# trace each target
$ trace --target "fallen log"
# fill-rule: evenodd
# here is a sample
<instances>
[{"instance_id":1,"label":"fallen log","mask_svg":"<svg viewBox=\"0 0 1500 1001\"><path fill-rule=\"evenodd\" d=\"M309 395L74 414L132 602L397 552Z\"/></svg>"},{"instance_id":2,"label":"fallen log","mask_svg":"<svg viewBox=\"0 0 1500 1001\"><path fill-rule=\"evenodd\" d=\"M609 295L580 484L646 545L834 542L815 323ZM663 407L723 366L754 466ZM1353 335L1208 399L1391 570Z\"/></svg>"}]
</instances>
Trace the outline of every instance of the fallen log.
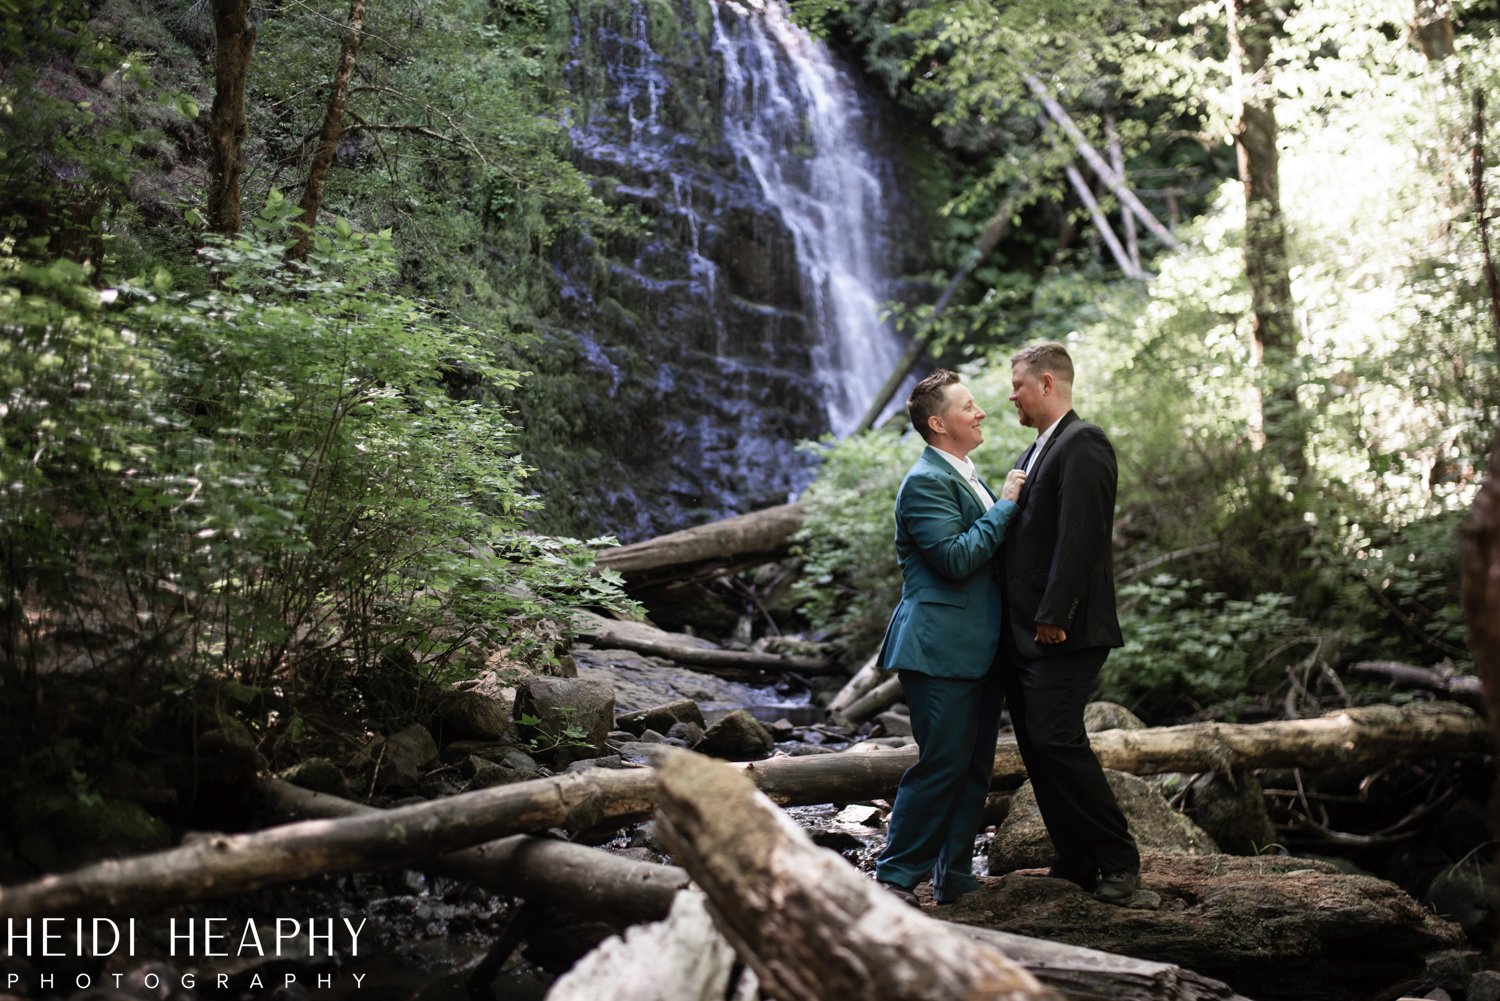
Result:
<instances>
[{"instance_id":1,"label":"fallen log","mask_svg":"<svg viewBox=\"0 0 1500 1001\"><path fill-rule=\"evenodd\" d=\"M799 504L785 504L687 529L624 546L600 550L595 557L597 567L618 571L632 588L652 586L665 583L682 584L713 577L785 557L789 554L792 536L802 527L804 513Z\"/></svg>"},{"instance_id":2,"label":"fallen log","mask_svg":"<svg viewBox=\"0 0 1500 1001\"><path fill-rule=\"evenodd\" d=\"M1072 1001L1247 1001L1227 985L1177 965L1147 960L965 924L960 926L965 934L994 946ZM939 911L937 917L947 919L943 911Z\"/></svg>"},{"instance_id":3,"label":"fallen log","mask_svg":"<svg viewBox=\"0 0 1500 1001\"><path fill-rule=\"evenodd\" d=\"M1350 673L1386 677L1393 686L1399 685L1427 690L1451 696L1467 705L1478 707L1483 704L1483 688L1481 680L1475 675L1461 674L1449 668L1428 668L1397 662L1383 661L1362 661L1351 664L1347 669Z\"/></svg>"},{"instance_id":4,"label":"fallen log","mask_svg":"<svg viewBox=\"0 0 1500 1001\"><path fill-rule=\"evenodd\" d=\"M135 914L323 873L405 865L504 836L562 827L578 830L647 816L656 804L656 776L651 769L592 769L444 798L369 815L288 825L250 834L217 836L164 852L103 863L13 887L0 887L0 915L18 917L120 912L127 907ZM1450 703L1353 708L1315 719L1239 725L1211 723L1130 731L1112 730L1091 734L1092 744L1105 767L1144 774L1299 766L1313 768L1482 751L1488 746L1484 725L1470 709ZM852 802L891 796L901 775L917 758L914 749L772 758L742 766L769 797L780 805ZM1013 782L1025 774L1013 737L998 741L994 777Z\"/></svg>"},{"instance_id":5,"label":"fallen log","mask_svg":"<svg viewBox=\"0 0 1500 1001\"><path fill-rule=\"evenodd\" d=\"M492 892L508 896L545 899L549 904L605 921L620 929L641 922L660 920L668 915L677 892L689 884L688 875L681 867L634 861L570 841L524 835L514 835L419 862L423 871L468 880ZM258 781L256 791L279 818L340 818L380 814L379 809L328 794L311 791L280 779L268 778Z\"/></svg>"},{"instance_id":6,"label":"fallen log","mask_svg":"<svg viewBox=\"0 0 1500 1001\"><path fill-rule=\"evenodd\" d=\"M47 915L142 914L193 901L222 896L324 873L407 865L504 836L562 826L578 830L590 828L607 818L648 815L656 801L656 778L652 769L596 769L458 795L432 802L334 820L311 820L247 834L211 836L171 850L97 864L13 887L0 887L0 915L16 918Z\"/></svg>"},{"instance_id":7,"label":"fallen log","mask_svg":"<svg viewBox=\"0 0 1500 1001\"><path fill-rule=\"evenodd\" d=\"M878 653L870 656L839 691L827 704L825 708L829 715L836 718L843 709L880 684L887 675L877 667Z\"/></svg>"},{"instance_id":8,"label":"fallen log","mask_svg":"<svg viewBox=\"0 0 1500 1001\"><path fill-rule=\"evenodd\" d=\"M607 940L580 960L548 989L546 1001L664 1001L724 1001L737 965L734 951L714 927L700 892L690 890L678 894L666 920L628 930L623 936ZM757 999L755 975L746 971L734 985L735 998Z\"/></svg>"},{"instance_id":9,"label":"fallen log","mask_svg":"<svg viewBox=\"0 0 1500 1001\"><path fill-rule=\"evenodd\" d=\"M726 675L741 681L747 676L756 677L771 673L788 671L806 675L830 673L837 669L834 663L820 659L790 655L730 650L672 642L664 637L672 635L662 632L658 639L645 635L639 630L627 630L603 625L586 627L580 636L595 647L623 649L669 660L719 675Z\"/></svg>"},{"instance_id":10,"label":"fallen log","mask_svg":"<svg viewBox=\"0 0 1500 1001\"><path fill-rule=\"evenodd\" d=\"M869 1001L902 1001L931 998L1042 999L1060 1001L1060 997L998 951L954 932L886 893L832 851L816 847L795 823L731 768L689 751L666 754L660 766L659 833L707 896L714 922L769 995L787 1001L816 1001L827 998L860 998Z\"/></svg>"},{"instance_id":11,"label":"fallen log","mask_svg":"<svg viewBox=\"0 0 1500 1001\"><path fill-rule=\"evenodd\" d=\"M877 715L904 697L904 692L898 675L891 673L880 683L840 711L830 715L834 723L845 728L854 728Z\"/></svg>"}]
</instances>

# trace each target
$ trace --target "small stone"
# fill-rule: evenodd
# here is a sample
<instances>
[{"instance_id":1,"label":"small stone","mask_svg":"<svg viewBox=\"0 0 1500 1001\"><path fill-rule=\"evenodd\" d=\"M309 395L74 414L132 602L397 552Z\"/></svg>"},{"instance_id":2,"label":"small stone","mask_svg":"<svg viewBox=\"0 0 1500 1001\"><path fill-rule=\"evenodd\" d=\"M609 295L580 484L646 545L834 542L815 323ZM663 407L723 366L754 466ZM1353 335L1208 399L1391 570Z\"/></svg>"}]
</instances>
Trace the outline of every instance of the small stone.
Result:
<instances>
[{"instance_id":1,"label":"small stone","mask_svg":"<svg viewBox=\"0 0 1500 1001\"><path fill-rule=\"evenodd\" d=\"M701 728L707 725L699 705L689 698L618 716L615 722L617 727L638 735L649 729L666 732L676 723L691 722Z\"/></svg>"},{"instance_id":2,"label":"small stone","mask_svg":"<svg viewBox=\"0 0 1500 1001\"><path fill-rule=\"evenodd\" d=\"M784 717L768 724L768 728L777 742L795 739L797 727Z\"/></svg>"},{"instance_id":3,"label":"small stone","mask_svg":"<svg viewBox=\"0 0 1500 1001\"><path fill-rule=\"evenodd\" d=\"M879 725L886 736L895 737L912 736L912 725L909 716L890 711L879 713L875 718L875 722Z\"/></svg>"},{"instance_id":4,"label":"small stone","mask_svg":"<svg viewBox=\"0 0 1500 1001\"><path fill-rule=\"evenodd\" d=\"M673 724L666 733L665 739L681 741L683 745L690 748L695 747L704 741L706 735L702 726L688 721L684 721Z\"/></svg>"}]
</instances>

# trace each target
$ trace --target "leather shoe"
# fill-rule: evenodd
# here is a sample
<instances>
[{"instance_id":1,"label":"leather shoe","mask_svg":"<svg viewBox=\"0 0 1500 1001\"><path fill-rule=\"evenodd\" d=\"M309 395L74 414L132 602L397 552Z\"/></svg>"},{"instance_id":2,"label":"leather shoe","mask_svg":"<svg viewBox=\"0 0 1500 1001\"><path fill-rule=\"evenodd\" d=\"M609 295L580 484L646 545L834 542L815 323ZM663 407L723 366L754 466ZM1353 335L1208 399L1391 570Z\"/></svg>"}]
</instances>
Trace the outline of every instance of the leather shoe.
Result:
<instances>
[{"instance_id":1,"label":"leather shoe","mask_svg":"<svg viewBox=\"0 0 1500 1001\"><path fill-rule=\"evenodd\" d=\"M1102 902L1119 905L1127 902L1135 895L1139 882L1139 872L1132 870L1120 870L1100 877L1093 893L1094 898Z\"/></svg>"},{"instance_id":2,"label":"leather shoe","mask_svg":"<svg viewBox=\"0 0 1500 1001\"><path fill-rule=\"evenodd\" d=\"M909 889L893 883L882 881L876 881L880 886L911 906L920 908L920 902L916 894Z\"/></svg>"}]
</instances>

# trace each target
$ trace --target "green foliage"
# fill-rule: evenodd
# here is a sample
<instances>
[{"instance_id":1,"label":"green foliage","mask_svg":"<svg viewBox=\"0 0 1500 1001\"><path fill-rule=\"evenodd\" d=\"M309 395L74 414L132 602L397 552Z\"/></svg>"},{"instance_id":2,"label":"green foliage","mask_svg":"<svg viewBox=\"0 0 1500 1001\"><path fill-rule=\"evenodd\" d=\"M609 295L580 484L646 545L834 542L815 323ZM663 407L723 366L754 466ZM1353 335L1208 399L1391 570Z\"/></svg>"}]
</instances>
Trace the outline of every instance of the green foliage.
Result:
<instances>
[{"instance_id":1,"label":"green foliage","mask_svg":"<svg viewBox=\"0 0 1500 1001\"><path fill-rule=\"evenodd\" d=\"M592 746L587 729L575 721L575 708L568 706L557 707L555 720L550 724L542 718L530 713L523 713L517 720L517 724L523 731L533 733L527 740L527 747L533 755L542 754L562 748L588 748Z\"/></svg>"},{"instance_id":2,"label":"green foliage","mask_svg":"<svg viewBox=\"0 0 1500 1001\"><path fill-rule=\"evenodd\" d=\"M793 542L802 560L801 575L792 588L797 607L818 630L830 634L848 653L848 659L856 660L868 655L879 642L901 590L901 572L895 558L893 512L898 486L918 451L915 435L902 436L888 429L877 429L839 441L808 445L823 456L818 479L801 498L808 515Z\"/></svg>"},{"instance_id":3,"label":"green foliage","mask_svg":"<svg viewBox=\"0 0 1500 1001\"><path fill-rule=\"evenodd\" d=\"M361 234L345 223L317 235L305 267L282 264L293 208L274 196L240 239L207 242L200 255L216 280L209 288L177 291L169 272L120 284L119 300L106 307L76 264L12 265L1 295L7 335L0 374L5 409L3 570L13 649L39 649L48 632L79 618L128 638L113 648L118 661L169 665L177 689L198 675L232 676L245 685L295 696L303 686L328 684L399 649L413 658L417 685L462 662L471 640L500 641L516 625L581 604L619 604L618 578L591 574L593 543L543 538L524 532L524 516L535 507L509 423L500 407L455 397L451 384L514 385L516 374L490 366L478 346L479 335L395 291L390 233Z\"/></svg>"},{"instance_id":4,"label":"green foliage","mask_svg":"<svg viewBox=\"0 0 1500 1001\"><path fill-rule=\"evenodd\" d=\"M1260 593L1250 600L1238 600L1208 589L1203 581L1180 579L1161 573L1145 583L1127 584L1118 592L1125 646L1111 653L1100 676L1101 698L1125 704L1149 722L1189 715L1213 704L1219 717L1234 717L1237 702L1264 702L1265 693L1280 682L1288 665L1317 650L1320 640L1306 622L1292 613L1293 598L1273 592Z\"/></svg>"}]
</instances>

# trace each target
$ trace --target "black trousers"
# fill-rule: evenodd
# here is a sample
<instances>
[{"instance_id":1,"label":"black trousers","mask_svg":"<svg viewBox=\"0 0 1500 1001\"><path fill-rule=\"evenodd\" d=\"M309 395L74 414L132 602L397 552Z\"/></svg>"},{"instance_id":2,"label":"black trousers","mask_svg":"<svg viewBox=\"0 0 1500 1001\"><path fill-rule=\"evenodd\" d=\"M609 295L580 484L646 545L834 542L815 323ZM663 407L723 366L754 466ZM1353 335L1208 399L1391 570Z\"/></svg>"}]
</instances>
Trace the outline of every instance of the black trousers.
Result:
<instances>
[{"instance_id":1,"label":"black trousers","mask_svg":"<svg viewBox=\"0 0 1500 1001\"><path fill-rule=\"evenodd\" d=\"M1091 883L1096 874L1139 869L1139 851L1089 742L1083 720L1084 708L1110 650L1100 647L1035 659L1023 657L1007 635L1002 670L1005 693L1020 750L1048 833L1058 854L1053 867L1080 882Z\"/></svg>"}]
</instances>

